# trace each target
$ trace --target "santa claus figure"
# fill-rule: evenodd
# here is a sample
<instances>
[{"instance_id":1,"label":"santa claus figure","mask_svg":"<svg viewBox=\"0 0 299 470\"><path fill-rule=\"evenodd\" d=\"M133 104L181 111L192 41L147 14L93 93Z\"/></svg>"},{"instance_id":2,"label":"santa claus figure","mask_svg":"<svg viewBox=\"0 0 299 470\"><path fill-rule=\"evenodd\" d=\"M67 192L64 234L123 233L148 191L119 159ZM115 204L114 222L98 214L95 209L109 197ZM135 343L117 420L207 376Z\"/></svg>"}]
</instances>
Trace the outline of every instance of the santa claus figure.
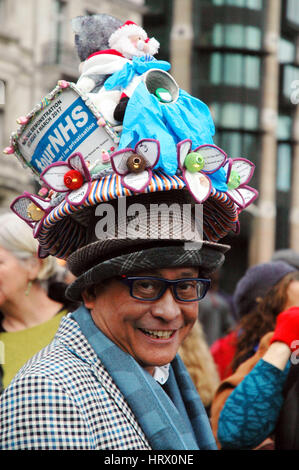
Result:
<instances>
[{"instance_id":1,"label":"santa claus figure","mask_svg":"<svg viewBox=\"0 0 299 470\"><path fill-rule=\"evenodd\" d=\"M81 74L77 84L80 89L87 94L101 114L113 126L122 125L118 149L133 148L142 139L154 139L160 142L160 155L157 167L170 175L175 175L178 169L177 144L187 138L191 140L195 148L203 144L213 144L213 137L215 129L212 117L206 104L184 91L175 83L176 93L172 94L164 79L152 80L153 87L148 87L147 77L154 74L173 79L167 72L171 67L170 63L155 59L154 55L158 52L159 44L154 38L150 39L144 29L131 21L120 24L118 20L108 15L97 15L93 17L83 17L79 22L76 44L82 61ZM222 192L226 180L220 169L212 175L215 180L212 185ZM101 38L100 45L97 38ZM82 35L82 24L84 32Z\"/></svg>"},{"instance_id":2,"label":"santa claus figure","mask_svg":"<svg viewBox=\"0 0 299 470\"><path fill-rule=\"evenodd\" d=\"M140 77L141 73L132 72L132 67L128 67L134 58L143 58L146 60L141 64L141 72L150 67L153 67L153 63L149 65L159 48L159 42L154 38L149 38L144 29L131 21L126 21L111 34L108 39L109 48L103 49L106 42L102 40L100 46L102 48L92 53L81 63L80 68L81 75L77 83L78 88L83 92L88 94L89 97L107 121L114 125L118 124L123 118L124 112L129 98L140 81ZM112 75L114 75L114 84L109 88L103 86L104 82ZM118 78L114 74L122 71L122 79L117 83ZM106 25L109 24L109 19L116 20L108 15L103 15L106 20ZM89 22L84 24L86 30L90 27Z\"/></svg>"},{"instance_id":3,"label":"santa claus figure","mask_svg":"<svg viewBox=\"0 0 299 470\"><path fill-rule=\"evenodd\" d=\"M155 38L148 38L147 34L142 27L138 26L133 21L127 21L111 35L109 39L109 44L111 48L121 53L125 58L129 59L133 59L133 57L139 57L147 55L154 56L158 52L160 44Z\"/></svg>"}]
</instances>

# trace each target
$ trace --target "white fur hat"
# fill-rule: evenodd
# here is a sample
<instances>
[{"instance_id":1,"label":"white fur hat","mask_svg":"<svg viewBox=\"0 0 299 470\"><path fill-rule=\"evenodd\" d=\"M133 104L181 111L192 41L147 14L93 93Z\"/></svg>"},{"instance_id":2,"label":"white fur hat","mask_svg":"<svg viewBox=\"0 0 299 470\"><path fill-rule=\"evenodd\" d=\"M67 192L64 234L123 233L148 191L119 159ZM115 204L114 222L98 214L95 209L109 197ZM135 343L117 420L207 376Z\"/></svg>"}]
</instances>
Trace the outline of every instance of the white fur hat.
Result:
<instances>
[{"instance_id":1,"label":"white fur hat","mask_svg":"<svg viewBox=\"0 0 299 470\"><path fill-rule=\"evenodd\" d=\"M123 37L127 37L133 35L140 35L141 38L145 40L148 38L147 34L143 28L135 23L131 21L127 21L121 26L113 33L112 34L109 39L109 45L112 49L116 43Z\"/></svg>"}]
</instances>

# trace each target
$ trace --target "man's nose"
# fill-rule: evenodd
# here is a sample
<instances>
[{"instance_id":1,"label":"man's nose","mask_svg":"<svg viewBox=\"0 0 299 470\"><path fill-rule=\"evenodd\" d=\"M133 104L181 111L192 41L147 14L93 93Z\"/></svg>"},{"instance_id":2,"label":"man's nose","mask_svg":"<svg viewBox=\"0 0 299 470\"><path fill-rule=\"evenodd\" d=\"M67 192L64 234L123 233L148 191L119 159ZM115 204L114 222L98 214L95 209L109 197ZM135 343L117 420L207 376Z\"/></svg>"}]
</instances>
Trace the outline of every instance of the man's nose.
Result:
<instances>
[{"instance_id":1,"label":"man's nose","mask_svg":"<svg viewBox=\"0 0 299 470\"><path fill-rule=\"evenodd\" d=\"M165 321L171 321L175 319L181 315L181 310L180 306L174 297L172 290L169 287L165 292L162 297L154 302L153 303L151 311L153 316L158 317Z\"/></svg>"}]
</instances>

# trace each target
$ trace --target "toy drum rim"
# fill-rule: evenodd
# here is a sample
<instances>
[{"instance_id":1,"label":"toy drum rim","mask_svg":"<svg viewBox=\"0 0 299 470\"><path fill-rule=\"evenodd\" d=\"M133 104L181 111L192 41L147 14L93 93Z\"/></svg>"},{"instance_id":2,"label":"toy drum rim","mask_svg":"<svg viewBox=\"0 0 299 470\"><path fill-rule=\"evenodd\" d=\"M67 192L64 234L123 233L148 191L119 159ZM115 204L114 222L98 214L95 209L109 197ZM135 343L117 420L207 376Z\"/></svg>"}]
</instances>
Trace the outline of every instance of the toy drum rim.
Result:
<instances>
[{"instance_id":1,"label":"toy drum rim","mask_svg":"<svg viewBox=\"0 0 299 470\"><path fill-rule=\"evenodd\" d=\"M166 83L171 85L171 89L165 88L170 92L173 99L169 102L160 102L165 105L172 104L176 102L179 96L179 87L177 83L174 79L170 74L163 70L154 68L146 72L143 77L143 80L147 89L149 93L154 94L153 90L159 88L164 88ZM159 83L155 86L155 82L159 80L158 79L157 75L164 78L164 83L163 81Z\"/></svg>"}]
</instances>

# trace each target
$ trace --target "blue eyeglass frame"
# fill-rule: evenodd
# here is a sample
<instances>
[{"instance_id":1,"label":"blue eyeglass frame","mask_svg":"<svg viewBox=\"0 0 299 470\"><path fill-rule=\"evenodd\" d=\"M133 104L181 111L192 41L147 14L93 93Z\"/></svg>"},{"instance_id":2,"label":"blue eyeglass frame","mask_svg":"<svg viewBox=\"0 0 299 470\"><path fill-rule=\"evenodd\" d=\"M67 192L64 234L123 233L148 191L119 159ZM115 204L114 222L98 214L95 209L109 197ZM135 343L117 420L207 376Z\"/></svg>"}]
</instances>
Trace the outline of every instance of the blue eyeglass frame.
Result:
<instances>
[{"instance_id":1,"label":"blue eyeglass frame","mask_svg":"<svg viewBox=\"0 0 299 470\"><path fill-rule=\"evenodd\" d=\"M211 279L195 278L183 278L174 280L170 280L162 278L151 276L123 276L119 278L120 281L129 286L130 290L130 296L135 299L142 301L152 301L159 300L164 294L169 287L172 287L172 291L175 299L181 302L194 302L203 299L211 285ZM161 290L160 294L156 297L147 299L143 299L139 297L133 296L133 284L135 280L155 280L164 282L164 286ZM186 281L192 281L200 281L203 283L204 289L203 295L199 298L190 300L182 299L177 295L176 286L178 283Z\"/></svg>"}]
</instances>

